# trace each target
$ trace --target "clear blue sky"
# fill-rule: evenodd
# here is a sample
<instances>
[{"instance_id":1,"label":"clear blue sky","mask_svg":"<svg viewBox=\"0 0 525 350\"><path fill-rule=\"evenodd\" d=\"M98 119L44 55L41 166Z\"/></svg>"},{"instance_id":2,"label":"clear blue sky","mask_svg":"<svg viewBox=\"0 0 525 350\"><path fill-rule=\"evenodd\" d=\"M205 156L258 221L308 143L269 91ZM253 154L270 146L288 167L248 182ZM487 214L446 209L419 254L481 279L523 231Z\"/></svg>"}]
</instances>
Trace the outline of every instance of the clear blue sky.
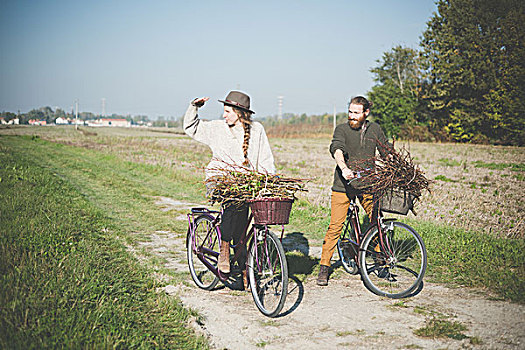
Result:
<instances>
[{"instance_id":1,"label":"clear blue sky","mask_svg":"<svg viewBox=\"0 0 525 350\"><path fill-rule=\"evenodd\" d=\"M101 99L106 98L106 114L144 114L154 119L161 115L179 117L184 113L190 100L201 95L212 98L200 114L213 119L221 114L222 105L215 101L225 97L229 90L240 89L252 96L252 108L259 117L278 114L278 96L283 95L283 113L304 113L311 114L332 113L335 105L338 112L344 112L349 97L367 93L373 84L372 75L369 71L384 52L399 44L416 49L428 21L436 8L434 0L300 1L217 1L210 0L190 1L54 1L0 0L0 110L25 112L42 106L59 107L69 111L78 98L81 111L102 113Z\"/></svg>"}]
</instances>

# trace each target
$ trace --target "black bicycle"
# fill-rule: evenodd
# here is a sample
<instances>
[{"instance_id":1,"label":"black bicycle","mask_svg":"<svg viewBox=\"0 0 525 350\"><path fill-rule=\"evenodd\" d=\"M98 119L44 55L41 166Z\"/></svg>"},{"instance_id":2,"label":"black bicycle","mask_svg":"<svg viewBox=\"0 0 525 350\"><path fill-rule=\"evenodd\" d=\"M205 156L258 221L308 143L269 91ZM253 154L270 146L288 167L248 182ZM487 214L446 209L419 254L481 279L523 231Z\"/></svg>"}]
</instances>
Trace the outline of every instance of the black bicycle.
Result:
<instances>
[{"instance_id":1,"label":"black bicycle","mask_svg":"<svg viewBox=\"0 0 525 350\"><path fill-rule=\"evenodd\" d=\"M342 265L347 272L354 275L360 273L365 286L375 294L395 299L409 296L421 285L427 266L427 254L424 242L418 233L410 226L395 219L384 219L381 209L376 219L364 234L362 234L358 213L359 209L355 200L351 200L346 219L340 238L337 244L337 249Z\"/></svg>"}]
</instances>

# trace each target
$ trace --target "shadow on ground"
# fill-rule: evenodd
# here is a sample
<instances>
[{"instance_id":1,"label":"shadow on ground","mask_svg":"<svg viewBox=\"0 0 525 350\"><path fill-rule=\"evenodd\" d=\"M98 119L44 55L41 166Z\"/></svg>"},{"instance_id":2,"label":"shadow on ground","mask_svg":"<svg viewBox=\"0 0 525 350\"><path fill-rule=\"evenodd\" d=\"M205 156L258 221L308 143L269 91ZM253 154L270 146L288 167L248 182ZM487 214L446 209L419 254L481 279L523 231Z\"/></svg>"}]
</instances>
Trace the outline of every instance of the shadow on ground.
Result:
<instances>
[{"instance_id":1,"label":"shadow on ground","mask_svg":"<svg viewBox=\"0 0 525 350\"><path fill-rule=\"evenodd\" d=\"M308 240L302 232L293 232L291 233L287 233L282 240L283 247L286 252L297 251L307 256L310 255L310 248Z\"/></svg>"}]
</instances>

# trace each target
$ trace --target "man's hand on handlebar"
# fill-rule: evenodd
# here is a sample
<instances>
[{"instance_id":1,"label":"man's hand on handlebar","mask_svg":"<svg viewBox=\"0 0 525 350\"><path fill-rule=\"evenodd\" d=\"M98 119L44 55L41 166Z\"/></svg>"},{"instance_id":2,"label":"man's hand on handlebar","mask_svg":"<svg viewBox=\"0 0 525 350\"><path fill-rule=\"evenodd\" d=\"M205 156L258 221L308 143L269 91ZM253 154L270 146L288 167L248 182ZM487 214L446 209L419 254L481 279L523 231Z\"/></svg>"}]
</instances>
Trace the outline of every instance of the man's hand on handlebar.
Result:
<instances>
[{"instance_id":1,"label":"man's hand on handlebar","mask_svg":"<svg viewBox=\"0 0 525 350\"><path fill-rule=\"evenodd\" d=\"M342 176L347 180L349 180L354 177L354 174L352 170L351 170L347 167L346 167L342 169Z\"/></svg>"}]
</instances>

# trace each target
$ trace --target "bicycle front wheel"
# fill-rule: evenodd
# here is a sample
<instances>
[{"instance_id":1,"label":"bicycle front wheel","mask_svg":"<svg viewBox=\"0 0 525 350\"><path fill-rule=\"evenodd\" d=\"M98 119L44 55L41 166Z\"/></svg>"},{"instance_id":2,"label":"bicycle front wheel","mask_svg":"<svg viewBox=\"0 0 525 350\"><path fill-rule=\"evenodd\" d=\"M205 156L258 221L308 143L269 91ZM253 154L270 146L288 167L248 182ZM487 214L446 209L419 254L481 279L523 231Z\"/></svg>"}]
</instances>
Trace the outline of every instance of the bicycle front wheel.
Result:
<instances>
[{"instance_id":1,"label":"bicycle front wheel","mask_svg":"<svg viewBox=\"0 0 525 350\"><path fill-rule=\"evenodd\" d=\"M256 230L248 256L248 274L251 292L256 305L261 312L268 317L276 317L282 309L284 305L287 294L288 282L288 269L284 250L280 241L275 234L267 229Z\"/></svg>"},{"instance_id":2,"label":"bicycle front wheel","mask_svg":"<svg viewBox=\"0 0 525 350\"><path fill-rule=\"evenodd\" d=\"M210 290L214 288L220 279L212 272L208 268L198 256L202 252L202 257L213 266L217 268L219 245L219 235L216 228L213 224L213 219L206 215L200 215L195 221L195 229L194 233L188 232L187 243L187 259L191 276L196 285L201 288L206 290Z\"/></svg>"},{"instance_id":3,"label":"bicycle front wheel","mask_svg":"<svg viewBox=\"0 0 525 350\"><path fill-rule=\"evenodd\" d=\"M396 299L409 296L421 283L427 266L427 255L425 246L419 234L411 227L403 223L395 221L390 221L383 224L383 234L380 238L377 226L372 228L365 237L359 253L359 262L361 273L365 286L376 294Z\"/></svg>"}]
</instances>

